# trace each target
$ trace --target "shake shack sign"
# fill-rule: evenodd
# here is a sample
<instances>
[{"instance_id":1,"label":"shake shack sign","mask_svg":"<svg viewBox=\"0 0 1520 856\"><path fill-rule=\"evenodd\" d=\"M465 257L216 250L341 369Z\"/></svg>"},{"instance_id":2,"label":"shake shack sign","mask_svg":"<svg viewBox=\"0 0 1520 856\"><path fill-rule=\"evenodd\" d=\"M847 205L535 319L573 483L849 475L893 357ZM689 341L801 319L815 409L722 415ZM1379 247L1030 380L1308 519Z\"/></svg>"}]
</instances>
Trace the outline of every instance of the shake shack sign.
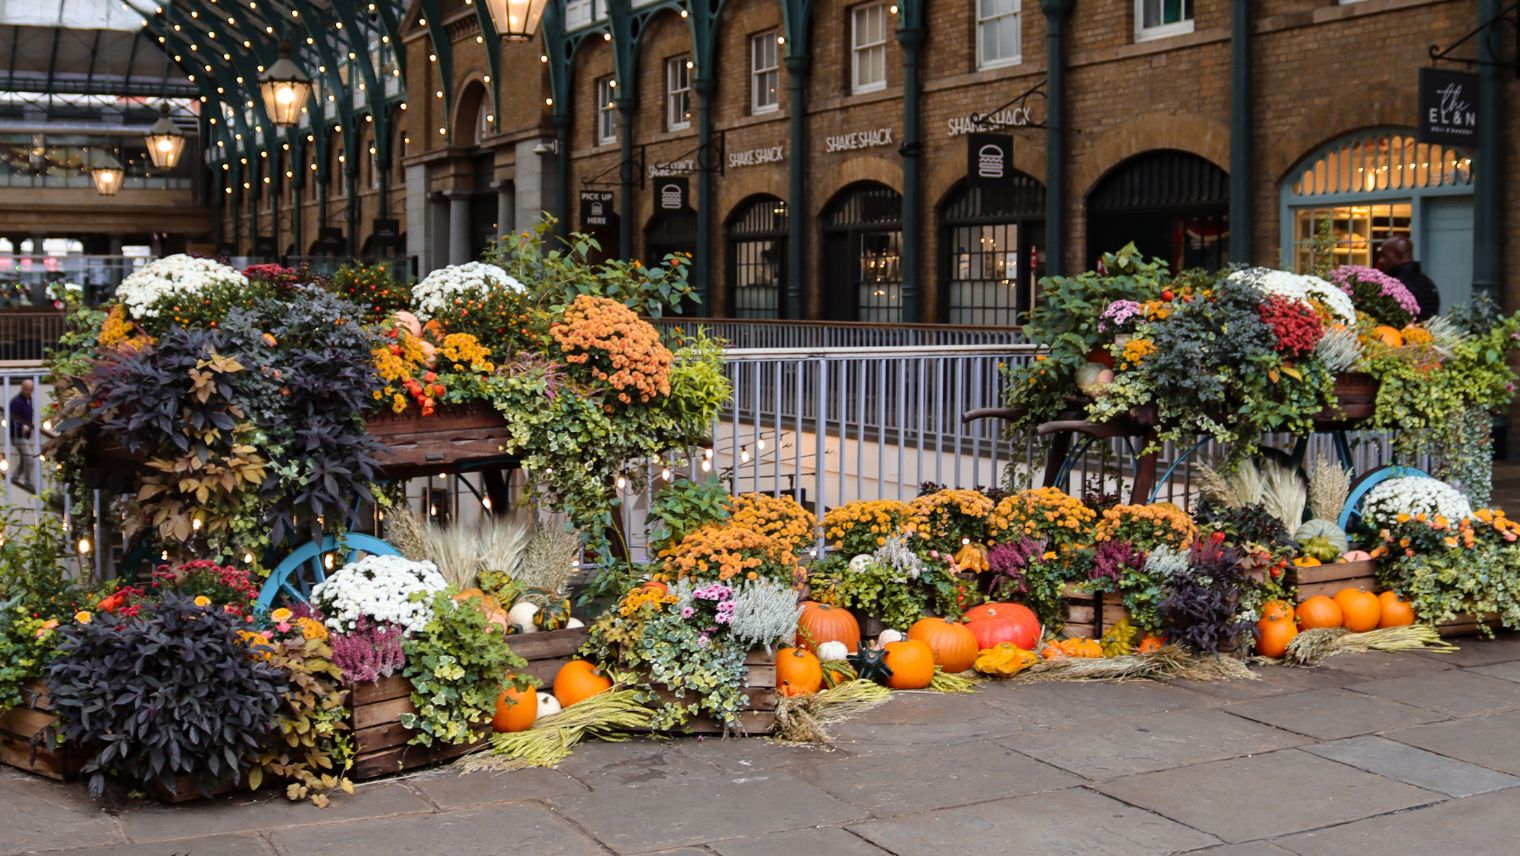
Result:
<instances>
[{"instance_id":1,"label":"shake shack sign","mask_svg":"<svg viewBox=\"0 0 1520 856\"><path fill-rule=\"evenodd\" d=\"M1478 121L1477 92L1477 74L1433 68L1421 68L1419 78L1419 137L1422 142L1466 146L1476 146Z\"/></svg>"}]
</instances>

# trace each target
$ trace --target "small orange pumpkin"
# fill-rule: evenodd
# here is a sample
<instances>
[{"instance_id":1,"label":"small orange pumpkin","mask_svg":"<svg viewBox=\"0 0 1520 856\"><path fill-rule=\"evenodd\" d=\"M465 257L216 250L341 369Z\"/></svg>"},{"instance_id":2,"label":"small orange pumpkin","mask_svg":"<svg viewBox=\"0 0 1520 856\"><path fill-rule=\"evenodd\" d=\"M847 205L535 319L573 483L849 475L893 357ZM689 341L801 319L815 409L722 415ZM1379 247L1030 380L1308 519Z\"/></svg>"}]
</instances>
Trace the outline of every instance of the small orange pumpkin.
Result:
<instances>
[{"instance_id":1,"label":"small orange pumpkin","mask_svg":"<svg viewBox=\"0 0 1520 856\"><path fill-rule=\"evenodd\" d=\"M1278 617L1282 617L1290 619L1294 617L1294 607L1289 602L1282 600L1273 600L1263 604L1262 615L1263 619L1268 619Z\"/></svg>"},{"instance_id":2,"label":"small orange pumpkin","mask_svg":"<svg viewBox=\"0 0 1520 856\"><path fill-rule=\"evenodd\" d=\"M808 695L818 692L822 685L824 678L820 661L816 655L802 648L783 648L778 651L776 659L776 676L778 692L787 697Z\"/></svg>"},{"instance_id":3,"label":"small orange pumpkin","mask_svg":"<svg viewBox=\"0 0 1520 856\"><path fill-rule=\"evenodd\" d=\"M606 691L612 687L612 681L600 673L594 664L585 660L572 660L561 667L553 683L553 694L564 708Z\"/></svg>"},{"instance_id":4,"label":"small orange pumpkin","mask_svg":"<svg viewBox=\"0 0 1520 856\"><path fill-rule=\"evenodd\" d=\"M1136 653L1143 654L1155 653L1161 650L1166 644L1165 638L1157 635L1149 634L1143 637L1136 649Z\"/></svg>"},{"instance_id":5,"label":"small orange pumpkin","mask_svg":"<svg viewBox=\"0 0 1520 856\"><path fill-rule=\"evenodd\" d=\"M1257 654L1274 659L1279 659L1285 654L1289 644L1300 632L1289 614L1274 613L1263 618L1258 622L1256 648Z\"/></svg>"},{"instance_id":6,"label":"small orange pumpkin","mask_svg":"<svg viewBox=\"0 0 1520 856\"><path fill-rule=\"evenodd\" d=\"M1378 595L1381 609L1378 627L1383 628L1413 625L1417 619L1412 606L1404 597L1395 591L1389 590Z\"/></svg>"},{"instance_id":7,"label":"small orange pumpkin","mask_svg":"<svg viewBox=\"0 0 1520 856\"><path fill-rule=\"evenodd\" d=\"M929 686L933 679L935 670L935 664L933 652L928 643L920 640L905 640L889 643L885 647L885 663L891 670L891 675L887 680L887 685L894 689L922 689Z\"/></svg>"},{"instance_id":8,"label":"small orange pumpkin","mask_svg":"<svg viewBox=\"0 0 1520 856\"><path fill-rule=\"evenodd\" d=\"M1388 325L1377 325L1372 332L1373 337L1381 341L1388 347L1394 349L1400 349L1404 344L1404 337L1400 330Z\"/></svg>"},{"instance_id":9,"label":"small orange pumpkin","mask_svg":"<svg viewBox=\"0 0 1520 856\"><path fill-rule=\"evenodd\" d=\"M817 644L830 641L840 641L852 653L858 650L860 645L860 627L854 616L846 609L807 600L803 605L803 611L798 623L799 644L810 651L815 650Z\"/></svg>"},{"instance_id":10,"label":"small orange pumpkin","mask_svg":"<svg viewBox=\"0 0 1520 856\"><path fill-rule=\"evenodd\" d=\"M1337 628L1342 626L1342 609L1337 602L1324 595L1316 595L1299 604L1296 611L1296 616L1299 628L1305 630L1320 628Z\"/></svg>"},{"instance_id":11,"label":"small orange pumpkin","mask_svg":"<svg viewBox=\"0 0 1520 856\"><path fill-rule=\"evenodd\" d=\"M946 673L958 673L970 669L975 662L980 649L975 636L965 625L934 617L926 617L914 623L909 629L907 636L908 640L920 640L926 642L933 652L935 661Z\"/></svg>"},{"instance_id":12,"label":"small orange pumpkin","mask_svg":"<svg viewBox=\"0 0 1520 856\"><path fill-rule=\"evenodd\" d=\"M643 583L638 587L642 589L654 590L667 595L669 591L668 585L663 582L656 580L650 580Z\"/></svg>"},{"instance_id":13,"label":"small orange pumpkin","mask_svg":"<svg viewBox=\"0 0 1520 856\"><path fill-rule=\"evenodd\" d=\"M536 688L531 687L527 690L521 691L508 684L499 694L492 723L492 731L499 733L523 731L532 726L537 717L538 709L538 696Z\"/></svg>"},{"instance_id":14,"label":"small orange pumpkin","mask_svg":"<svg viewBox=\"0 0 1520 856\"><path fill-rule=\"evenodd\" d=\"M1377 597L1366 591L1347 587L1335 593L1334 600L1341 609L1343 626L1354 632L1365 632L1377 628L1381 617L1381 606Z\"/></svg>"}]
</instances>

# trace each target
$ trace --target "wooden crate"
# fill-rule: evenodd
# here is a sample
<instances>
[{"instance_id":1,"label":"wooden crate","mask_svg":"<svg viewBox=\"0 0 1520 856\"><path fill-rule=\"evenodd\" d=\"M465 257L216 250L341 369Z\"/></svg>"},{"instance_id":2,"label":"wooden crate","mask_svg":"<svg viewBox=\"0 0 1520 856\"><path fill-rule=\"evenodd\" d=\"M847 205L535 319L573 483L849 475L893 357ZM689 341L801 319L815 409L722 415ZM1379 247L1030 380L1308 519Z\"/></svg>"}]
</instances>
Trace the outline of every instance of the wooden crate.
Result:
<instances>
[{"instance_id":1,"label":"wooden crate","mask_svg":"<svg viewBox=\"0 0 1520 856\"><path fill-rule=\"evenodd\" d=\"M72 780L77 777L85 759L79 750L66 746L53 751L48 748L43 735L56 721L57 717L51 711L47 688L39 682L32 682L24 688L25 704L0 714L0 763L60 781Z\"/></svg>"},{"instance_id":2,"label":"wooden crate","mask_svg":"<svg viewBox=\"0 0 1520 856\"><path fill-rule=\"evenodd\" d=\"M1103 633L1129 616L1120 596L1115 593L1102 594L1101 598L1083 591L1073 585L1068 585L1063 595L1066 613L1065 635L1072 637L1102 638Z\"/></svg>"},{"instance_id":3,"label":"wooden crate","mask_svg":"<svg viewBox=\"0 0 1520 856\"><path fill-rule=\"evenodd\" d=\"M1323 595L1331 597L1344 588L1363 589L1369 592L1377 592L1376 563L1370 560L1305 567L1292 566L1287 571L1287 581L1297 587L1299 602L1316 595Z\"/></svg>"},{"instance_id":4,"label":"wooden crate","mask_svg":"<svg viewBox=\"0 0 1520 856\"><path fill-rule=\"evenodd\" d=\"M747 676L745 693L749 697L750 705L739 717L739 728L747 736L757 736L769 734L774 729L777 700L775 654L762 648L751 650L746 659ZM721 722L707 716L693 716L681 727L668 733L691 735L723 734L725 730ZM675 699L669 692L661 692L664 698Z\"/></svg>"},{"instance_id":5,"label":"wooden crate","mask_svg":"<svg viewBox=\"0 0 1520 856\"><path fill-rule=\"evenodd\" d=\"M1485 625L1496 630L1501 628L1499 613L1491 613L1480 621L1478 617L1469 615L1460 616L1452 621L1437 624L1436 629L1442 637L1451 638L1475 636L1479 634L1481 625Z\"/></svg>"},{"instance_id":6,"label":"wooden crate","mask_svg":"<svg viewBox=\"0 0 1520 856\"><path fill-rule=\"evenodd\" d=\"M554 631L508 636L509 648L529 662L527 672L540 681L545 689L549 688L561 667L576 657L576 653L589 640L589 628L582 627Z\"/></svg>"}]
</instances>

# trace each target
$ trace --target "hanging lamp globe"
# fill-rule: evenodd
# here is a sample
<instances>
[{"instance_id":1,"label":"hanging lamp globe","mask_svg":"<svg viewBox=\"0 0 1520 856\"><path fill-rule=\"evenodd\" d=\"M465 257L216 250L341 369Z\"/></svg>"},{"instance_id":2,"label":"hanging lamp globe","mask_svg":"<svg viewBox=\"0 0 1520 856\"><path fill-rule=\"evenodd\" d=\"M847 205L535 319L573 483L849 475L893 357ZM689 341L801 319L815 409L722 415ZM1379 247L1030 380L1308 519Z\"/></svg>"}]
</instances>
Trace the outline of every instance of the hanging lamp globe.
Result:
<instances>
[{"instance_id":1,"label":"hanging lamp globe","mask_svg":"<svg viewBox=\"0 0 1520 856\"><path fill-rule=\"evenodd\" d=\"M124 170L120 162L108 154L96 154L92 159L89 169L92 181L98 194L102 196L116 196L122 186L124 175Z\"/></svg>"},{"instance_id":2,"label":"hanging lamp globe","mask_svg":"<svg viewBox=\"0 0 1520 856\"><path fill-rule=\"evenodd\" d=\"M541 17L548 0L485 0L492 22L498 34L506 41L529 41L536 36Z\"/></svg>"},{"instance_id":3,"label":"hanging lamp globe","mask_svg":"<svg viewBox=\"0 0 1520 856\"><path fill-rule=\"evenodd\" d=\"M148 153L153 165L160 170L171 170L177 165L186 143L186 137L171 120L168 103L163 103L160 109L160 117L149 129L145 135Z\"/></svg>"},{"instance_id":4,"label":"hanging lamp globe","mask_svg":"<svg viewBox=\"0 0 1520 856\"><path fill-rule=\"evenodd\" d=\"M311 89L311 79L291 60L291 50L288 42L281 42L279 49L279 58L259 76L259 90L267 113L276 126L288 128L296 126Z\"/></svg>"}]
</instances>

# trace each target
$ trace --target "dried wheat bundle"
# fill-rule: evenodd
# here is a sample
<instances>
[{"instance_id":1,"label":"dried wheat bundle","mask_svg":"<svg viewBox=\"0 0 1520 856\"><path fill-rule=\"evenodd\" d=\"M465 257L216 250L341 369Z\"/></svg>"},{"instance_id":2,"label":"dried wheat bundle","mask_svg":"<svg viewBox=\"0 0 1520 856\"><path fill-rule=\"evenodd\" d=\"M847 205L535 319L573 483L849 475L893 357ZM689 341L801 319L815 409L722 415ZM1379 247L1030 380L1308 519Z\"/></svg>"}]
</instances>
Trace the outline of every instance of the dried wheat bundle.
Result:
<instances>
[{"instance_id":1,"label":"dried wheat bundle","mask_svg":"<svg viewBox=\"0 0 1520 856\"><path fill-rule=\"evenodd\" d=\"M1168 645L1156 652L1104 658L1066 658L1039 662L1013 678L1015 684L1045 680L1080 681L1104 681L1181 679L1198 681L1254 680L1259 678L1240 660L1225 656L1203 657L1191 655L1176 645Z\"/></svg>"},{"instance_id":2,"label":"dried wheat bundle","mask_svg":"<svg viewBox=\"0 0 1520 856\"><path fill-rule=\"evenodd\" d=\"M1350 492L1350 477L1347 471L1321 453L1316 458L1309 473L1308 498L1309 508L1314 519L1336 521L1345 505Z\"/></svg>"},{"instance_id":3,"label":"dried wheat bundle","mask_svg":"<svg viewBox=\"0 0 1520 856\"><path fill-rule=\"evenodd\" d=\"M889 700L892 692L886 688L869 680L851 680L835 687L805 696L791 697L783 696L778 699L774 740L783 743L828 744L833 742L825 727L852 718L873 709Z\"/></svg>"}]
</instances>

